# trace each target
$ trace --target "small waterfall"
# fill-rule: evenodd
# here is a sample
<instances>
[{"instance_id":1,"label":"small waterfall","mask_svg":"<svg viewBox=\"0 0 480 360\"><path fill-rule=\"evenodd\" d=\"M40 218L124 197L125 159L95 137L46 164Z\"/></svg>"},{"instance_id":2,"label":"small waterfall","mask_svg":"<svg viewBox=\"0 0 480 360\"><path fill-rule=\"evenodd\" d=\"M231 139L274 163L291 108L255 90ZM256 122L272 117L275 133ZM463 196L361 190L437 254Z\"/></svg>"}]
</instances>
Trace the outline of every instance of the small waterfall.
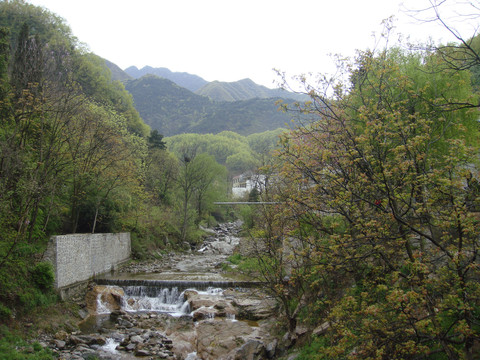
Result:
<instances>
[{"instance_id":1,"label":"small waterfall","mask_svg":"<svg viewBox=\"0 0 480 360\"><path fill-rule=\"evenodd\" d=\"M105 291L103 292L98 293L96 301L96 313L99 315L110 314L111 312L111 311L105 303L103 302L102 297Z\"/></svg>"},{"instance_id":2,"label":"small waterfall","mask_svg":"<svg viewBox=\"0 0 480 360\"><path fill-rule=\"evenodd\" d=\"M185 291L193 290L200 294L222 296L224 289L216 287L207 287L202 290L192 289L188 289L181 291L176 287L171 288L167 288L151 286L135 285L137 286L124 286L123 289L125 294L121 301L122 309L128 312L138 312L147 311L167 313L173 316L179 316L191 314L190 304L185 299ZM102 300L102 292L97 297L97 314L101 315L111 313L110 309ZM105 288L108 289L110 285Z\"/></svg>"},{"instance_id":3,"label":"small waterfall","mask_svg":"<svg viewBox=\"0 0 480 360\"><path fill-rule=\"evenodd\" d=\"M105 345L102 346L101 349L102 350L106 352L114 354L118 354L118 352L116 349L117 347L120 343L116 341L112 338L107 338L106 341Z\"/></svg>"},{"instance_id":4,"label":"small waterfall","mask_svg":"<svg viewBox=\"0 0 480 360\"><path fill-rule=\"evenodd\" d=\"M134 312L149 311L167 313L173 316L179 316L191 314L191 310L188 301L185 300L185 291L193 290L200 294L222 296L225 288L247 288L259 286L260 282L229 281L206 281L164 280L119 279L114 279L100 278L95 281L100 285L121 287L125 294L122 299L122 309L128 312ZM97 299L97 314L108 314L112 311L102 302L101 295Z\"/></svg>"},{"instance_id":5,"label":"small waterfall","mask_svg":"<svg viewBox=\"0 0 480 360\"><path fill-rule=\"evenodd\" d=\"M227 313L226 316L227 319L233 321L231 322L235 322L237 321L235 315L236 314L233 314Z\"/></svg>"},{"instance_id":6,"label":"small waterfall","mask_svg":"<svg viewBox=\"0 0 480 360\"><path fill-rule=\"evenodd\" d=\"M215 318L215 313L213 312L208 312L206 315L206 319L210 320L214 320ZM211 307L212 309L214 308L212 307Z\"/></svg>"},{"instance_id":7,"label":"small waterfall","mask_svg":"<svg viewBox=\"0 0 480 360\"><path fill-rule=\"evenodd\" d=\"M125 293L124 302L124 309L129 312L144 311L166 312L174 316L181 316L190 312L189 304L184 297L184 292L179 292L177 288L159 288L140 286L129 286L124 288Z\"/></svg>"}]
</instances>

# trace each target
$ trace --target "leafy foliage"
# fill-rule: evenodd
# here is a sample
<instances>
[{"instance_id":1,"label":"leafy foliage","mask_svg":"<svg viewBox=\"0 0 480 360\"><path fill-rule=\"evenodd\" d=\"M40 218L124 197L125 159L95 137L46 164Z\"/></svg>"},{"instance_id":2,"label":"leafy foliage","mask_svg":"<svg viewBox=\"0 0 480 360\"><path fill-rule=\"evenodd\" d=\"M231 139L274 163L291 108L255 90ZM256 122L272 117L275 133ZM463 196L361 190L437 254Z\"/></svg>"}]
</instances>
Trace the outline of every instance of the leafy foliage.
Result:
<instances>
[{"instance_id":1,"label":"leafy foliage","mask_svg":"<svg viewBox=\"0 0 480 360\"><path fill-rule=\"evenodd\" d=\"M76 41L61 20L47 11L19 1L0 2L2 28L0 34L0 207L0 300L3 317L55 302L57 297L53 291L53 272L49 265L38 261L49 236L67 231L112 231L122 229L134 203L138 203L142 193L140 185L142 159L146 154L148 129L135 110L131 99L121 84L112 82L103 62L77 47Z\"/></svg>"},{"instance_id":2,"label":"leafy foliage","mask_svg":"<svg viewBox=\"0 0 480 360\"><path fill-rule=\"evenodd\" d=\"M278 152L276 205L264 209L262 220L262 245L258 249L262 277L270 283L270 289L280 302L291 334L306 311L312 326L327 322L329 329L318 343L318 358L355 359L472 358L473 344L479 339L478 310L480 303L477 258L479 235L478 216L475 211L478 140L477 108L462 105L475 103L468 73L448 68L436 54L409 53L393 48L379 53L361 52L342 78L350 78L350 83L336 83L332 99L325 99L326 88L314 89L306 86L313 100L298 109L312 120L282 137L282 149Z\"/></svg>"},{"instance_id":3,"label":"leafy foliage","mask_svg":"<svg viewBox=\"0 0 480 360\"><path fill-rule=\"evenodd\" d=\"M103 59L92 53L74 57L74 73L78 84L82 87L83 93L89 97L94 98L98 102L105 106L113 108L116 112L124 117L129 131L141 136L147 136L149 132L149 128L145 124L137 111L134 107L132 96L126 91L124 85L119 81L112 81L111 74Z\"/></svg>"},{"instance_id":4,"label":"leafy foliage","mask_svg":"<svg viewBox=\"0 0 480 360\"><path fill-rule=\"evenodd\" d=\"M270 155L273 150L278 146L279 138L284 129L278 129L274 131L268 131L263 133L253 134L246 137L230 131L226 131L216 134L184 134L172 136L165 139L167 148L179 157L181 156L186 148L192 148L198 153L207 153L215 157L215 160L219 163L226 166L231 173L236 174L255 169L259 166L264 164L263 158Z\"/></svg>"},{"instance_id":5,"label":"leafy foliage","mask_svg":"<svg viewBox=\"0 0 480 360\"><path fill-rule=\"evenodd\" d=\"M51 263L45 262L38 262L35 266L31 272L31 275L35 284L39 289L44 290L52 290L55 279L54 269Z\"/></svg>"},{"instance_id":6,"label":"leafy foliage","mask_svg":"<svg viewBox=\"0 0 480 360\"><path fill-rule=\"evenodd\" d=\"M205 153L201 153L197 155L195 151L190 148L186 148L180 160L180 171L177 180L178 190L182 201L179 207L181 237L183 241L190 240L188 236L196 226L203 217L206 208L211 201L207 202L206 199L210 196L211 192L217 190L226 194L226 171L225 167L217 163L213 157Z\"/></svg>"}]
</instances>

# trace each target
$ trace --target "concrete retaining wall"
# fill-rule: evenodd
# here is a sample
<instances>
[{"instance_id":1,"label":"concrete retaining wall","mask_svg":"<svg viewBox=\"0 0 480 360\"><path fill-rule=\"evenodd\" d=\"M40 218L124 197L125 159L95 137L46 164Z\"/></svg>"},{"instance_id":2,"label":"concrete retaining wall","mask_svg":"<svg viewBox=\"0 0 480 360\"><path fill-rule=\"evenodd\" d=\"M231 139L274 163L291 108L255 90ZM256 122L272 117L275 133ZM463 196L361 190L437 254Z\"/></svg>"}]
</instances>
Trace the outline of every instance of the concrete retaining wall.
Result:
<instances>
[{"instance_id":1,"label":"concrete retaining wall","mask_svg":"<svg viewBox=\"0 0 480 360\"><path fill-rule=\"evenodd\" d=\"M88 280L97 275L105 273L115 269L120 264L128 260L131 255L131 248L130 233L122 233L110 234L78 234L55 236L51 237L44 258L52 263L55 269L55 287L60 290Z\"/></svg>"}]
</instances>

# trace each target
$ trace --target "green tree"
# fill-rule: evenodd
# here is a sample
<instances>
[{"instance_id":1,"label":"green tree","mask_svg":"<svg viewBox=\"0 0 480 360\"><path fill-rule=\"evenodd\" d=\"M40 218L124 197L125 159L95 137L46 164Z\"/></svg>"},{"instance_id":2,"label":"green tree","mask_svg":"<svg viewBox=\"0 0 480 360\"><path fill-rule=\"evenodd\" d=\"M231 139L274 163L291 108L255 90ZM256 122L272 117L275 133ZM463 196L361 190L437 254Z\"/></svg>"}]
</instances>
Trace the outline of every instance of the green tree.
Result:
<instances>
[{"instance_id":1,"label":"green tree","mask_svg":"<svg viewBox=\"0 0 480 360\"><path fill-rule=\"evenodd\" d=\"M162 135L157 131L159 130L152 130L148 138L148 147L151 149L160 149L162 150L166 149L166 145L164 141L163 140L163 135Z\"/></svg>"},{"instance_id":2,"label":"green tree","mask_svg":"<svg viewBox=\"0 0 480 360\"><path fill-rule=\"evenodd\" d=\"M196 206L198 221L204 218L205 210L208 206L207 199L209 194L213 193L215 195L219 198L223 198L222 195L226 193L226 185L227 171L225 167L217 163L214 157L207 154L200 154L194 158L194 166L197 173L196 180L196 184L194 185ZM216 190L220 188L220 195Z\"/></svg>"},{"instance_id":3,"label":"green tree","mask_svg":"<svg viewBox=\"0 0 480 360\"><path fill-rule=\"evenodd\" d=\"M62 138L66 115L71 104L72 97L65 93L59 94L59 89L65 89L65 84L59 81L53 85L59 72L59 55L56 50L49 51L48 56L44 54L43 45L39 43L38 36L32 37L29 33L29 29L26 24L22 28L14 56L14 66L9 66L12 72L9 78L10 82L11 96L7 93L2 104L1 146L0 163L0 186L2 190L1 200L4 205L2 209L2 227L6 235L4 245L10 243L3 259L6 261L19 242L23 241L27 233L29 241L38 240L45 227L44 216L49 207L46 199L56 192L59 181L58 174L62 172L65 166L64 142ZM60 102L62 106L53 110Z\"/></svg>"},{"instance_id":4,"label":"green tree","mask_svg":"<svg viewBox=\"0 0 480 360\"><path fill-rule=\"evenodd\" d=\"M302 314L302 307L317 314L319 322L329 321L330 327L319 358L372 359L439 358L451 359L472 358L473 343L479 338L477 309L480 304L480 290L477 280L478 218L468 207L470 173L478 174L474 165L477 152L478 134L477 113L458 105L473 102L469 74L448 69L437 54L405 53L397 48L377 53L361 52L350 70L350 84L337 84L333 99L323 98L324 90L309 89L312 100L299 110L311 116L312 122L282 137L281 161L278 199L284 205L269 225L269 239L291 239L275 244L281 250L274 259L283 265L276 272L288 275L288 281L276 286L276 297L290 296L284 303L284 310L290 320Z\"/></svg>"},{"instance_id":5,"label":"green tree","mask_svg":"<svg viewBox=\"0 0 480 360\"><path fill-rule=\"evenodd\" d=\"M196 225L203 215L205 205L204 201L208 192L214 185L222 182L221 180L226 178L226 170L224 166L218 164L212 156L203 153L197 155L193 149L188 150L190 151L185 151L183 156L180 160L180 172L177 181L178 187L180 191L182 201L181 208L181 238L183 241L187 240L188 231L192 226Z\"/></svg>"},{"instance_id":6,"label":"green tree","mask_svg":"<svg viewBox=\"0 0 480 360\"><path fill-rule=\"evenodd\" d=\"M70 192L70 231L74 233L80 230L94 232L98 217L101 204L106 201L114 189L128 183L137 183L139 174L139 160L145 152L145 140L129 132L126 119L112 111L91 103L85 103L82 109L78 111L68 124L67 140L71 164L69 176ZM85 209L94 209L90 217L84 216ZM80 218L84 219L83 223L79 223Z\"/></svg>"},{"instance_id":7,"label":"green tree","mask_svg":"<svg viewBox=\"0 0 480 360\"><path fill-rule=\"evenodd\" d=\"M260 155L253 150L247 138L241 135L229 131L225 131L218 134L185 134L169 137L165 139L168 149L178 156L180 156L183 149L189 146L195 146L199 152L203 152L212 155L219 164L225 165L230 172L236 174L255 169L262 163L258 159L264 159L269 156L269 152L273 147L266 150L263 148L264 152ZM257 140L266 137L270 137L270 133L258 134ZM278 141L278 136L275 136L275 140ZM279 134L279 132L273 132L272 133Z\"/></svg>"},{"instance_id":8,"label":"green tree","mask_svg":"<svg viewBox=\"0 0 480 360\"><path fill-rule=\"evenodd\" d=\"M179 163L177 158L171 153L163 149L156 146L152 146L149 140L149 150L145 165L145 187L152 197L154 204L159 205L170 205L174 197L174 192L179 171Z\"/></svg>"}]
</instances>

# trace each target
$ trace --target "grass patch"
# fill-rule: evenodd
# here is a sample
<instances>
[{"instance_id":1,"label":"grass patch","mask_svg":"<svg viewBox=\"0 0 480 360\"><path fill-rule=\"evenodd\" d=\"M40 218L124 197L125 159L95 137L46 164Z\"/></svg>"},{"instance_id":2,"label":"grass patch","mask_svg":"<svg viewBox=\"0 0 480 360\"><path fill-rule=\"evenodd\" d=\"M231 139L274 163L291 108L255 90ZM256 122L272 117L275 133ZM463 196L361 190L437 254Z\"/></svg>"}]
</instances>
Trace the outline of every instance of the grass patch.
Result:
<instances>
[{"instance_id":1,"label":"grass patch","mask_svg":"<svg viewBox=\"0 0 480 360\"><path fill-rule=\"evenodd\" d=\"M234 271L231 265L235 265L235 271L239 271L244 274L249 275L253 275L259 272L260 268L258 259L253 257L249 257L243 256L239 254L235 254L228 257L227 261L231 264L225 263L221 266L224 270L229 271L229 270Z\"/></svg>"},{"instance_id":2,"label":"grass patch","mask_svg":"<svg viewBox=\"0 0 480 360\"><path fill-rule=\"evenodd\" d=\"M321 354L322 350L328 347L328 341L323 337L313 337L309 343L301 348L299 355L297 358L299 360L327 360L327 357Z\"/></svg>"},{"instance_id":3,"label":"grass patch","mask_svg":"<svg viewBox=\"0 0 480 360\"><path fill-rule=\"evenodd\" d=\"M8 360L53 360L55 358L51 350L45 349L37 342L30 344L28 343L20 337L11 333L4 325L0 329L0 349L1 359Z\"/></svg>"},{"instance_id":4,"label":"grass patch","mask_svg":"<svg viewBox=\"0 0 480 360\"><path fill-rule=\"evenodd\" d=\"M244 258L241 254L234 254L230 256L227 259L229 262L235 265L239 265Z\"/></svg>"}]
</instances>

